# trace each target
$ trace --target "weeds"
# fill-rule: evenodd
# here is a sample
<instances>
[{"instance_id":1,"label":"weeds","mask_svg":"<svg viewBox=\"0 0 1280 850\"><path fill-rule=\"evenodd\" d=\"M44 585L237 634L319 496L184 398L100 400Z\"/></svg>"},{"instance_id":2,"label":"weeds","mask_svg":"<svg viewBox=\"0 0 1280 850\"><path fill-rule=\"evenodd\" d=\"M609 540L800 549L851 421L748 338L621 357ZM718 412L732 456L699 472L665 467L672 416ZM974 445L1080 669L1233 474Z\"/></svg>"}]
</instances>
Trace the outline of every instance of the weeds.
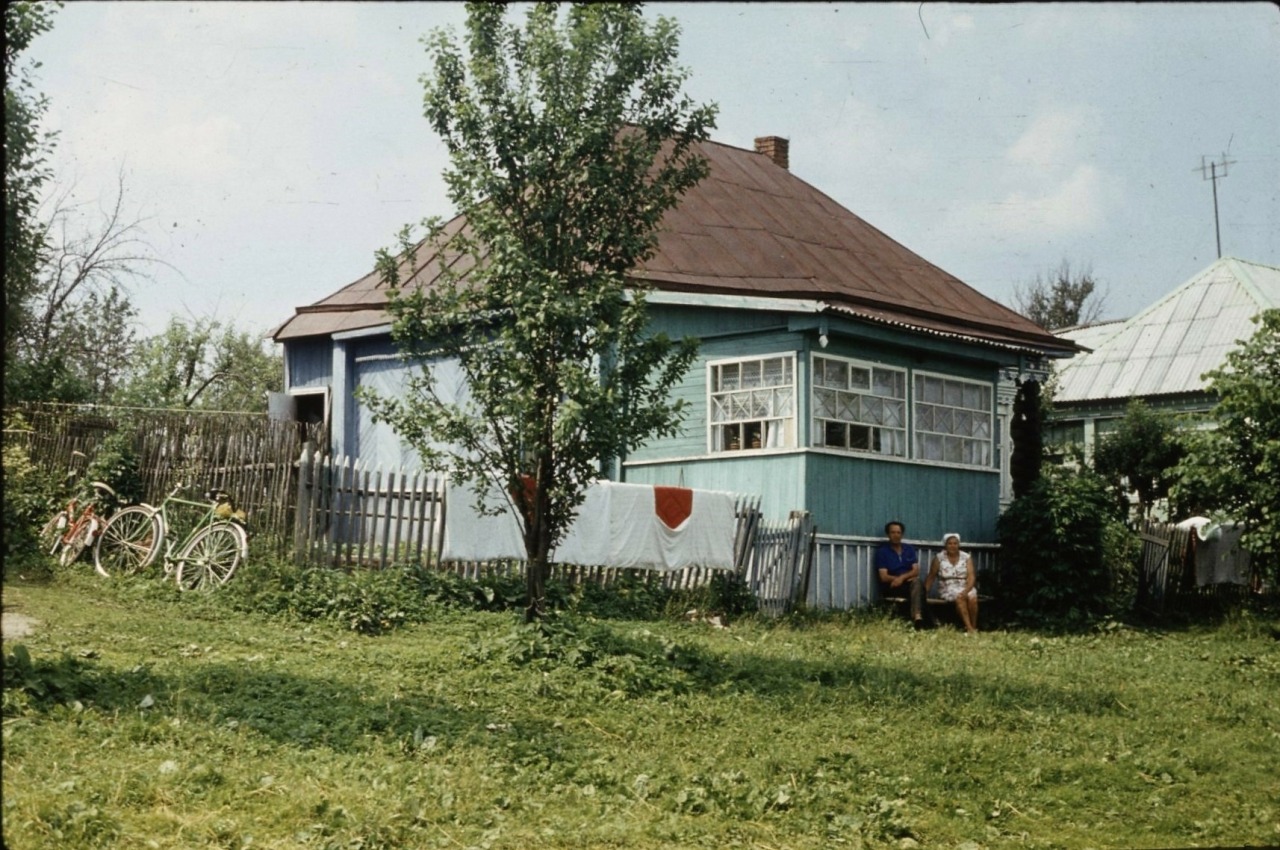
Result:
<instances>
[{"instance_id":1,"label":"weeds","mask_svg":"<svg viewBox=\"0 0 1280 850\"><path fill-rule=\"evenodd\" d=\"M610 609L566 590L558 615L528 626L503 601L504 588L396 570L370 577L335 572L316 577L257 562L217 595L181 595L158 579L108 583L71 571L47 585L7 584L6 599L43 623L23 644L6 645L4 664L4 845L12 850L55 848L394 847L867 847L1058 847L1268 844L1280 834L1274 766L1280 751L1280 668L1272 618L1242 613L1217 627L1143 628L1108 619L1074 632L987 632L971 640L950 629L919 633L883 615L803 613L776 623L740 615L727 629L679 619L623 619L600 616ZM626 604L679 612L690 600L636 585ZM360 616L378 617L378 629L360 629Z\"/></svg>"}]
</instances>

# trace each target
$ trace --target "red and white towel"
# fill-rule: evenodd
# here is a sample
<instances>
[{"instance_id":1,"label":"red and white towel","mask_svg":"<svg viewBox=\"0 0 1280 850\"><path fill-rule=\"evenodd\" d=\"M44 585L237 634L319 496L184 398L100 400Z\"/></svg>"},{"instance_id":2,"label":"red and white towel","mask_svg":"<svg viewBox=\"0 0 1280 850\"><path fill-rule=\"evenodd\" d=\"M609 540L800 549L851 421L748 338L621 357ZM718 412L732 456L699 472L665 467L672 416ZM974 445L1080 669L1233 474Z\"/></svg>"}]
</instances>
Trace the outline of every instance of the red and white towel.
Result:
<instances>
[{"instance_id":1,"label":"red and white towel","mask_svg":"<svg viewBox=\"0 0 1280 850\"><path fill-rule=\"evenodd\" d=\"M575 565L677 570L689 567L732 569L735 527L734 496L726 492L598 481L588 487L576 519L552 555L552 562ZM525 551L516 518L510 512L496 517L479 516L472 508L474 497L468 489L451 488L447 497L444 549L444 560L524 559Z\"/></svg>"}]
</instances>

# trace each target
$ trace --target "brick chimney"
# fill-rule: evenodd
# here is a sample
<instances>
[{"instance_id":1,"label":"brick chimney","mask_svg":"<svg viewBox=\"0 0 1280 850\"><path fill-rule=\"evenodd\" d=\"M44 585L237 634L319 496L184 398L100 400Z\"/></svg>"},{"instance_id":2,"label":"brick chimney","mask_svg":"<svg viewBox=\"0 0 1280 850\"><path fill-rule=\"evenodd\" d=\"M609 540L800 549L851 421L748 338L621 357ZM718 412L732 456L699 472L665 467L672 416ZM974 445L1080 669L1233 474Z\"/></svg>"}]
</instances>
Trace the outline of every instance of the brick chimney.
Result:
<instances>
[{"instance_id":1,"label":"brick chimney","mask_svg":"<svg viewBox=\"0 0 1280 850\"><path fill-rule=\"evenodd\" d=\"M785 170L789 170L789 140L778 136L755 137L754 143L756 152L767 156L777 165Z\"/></svg>"}]
</instances>

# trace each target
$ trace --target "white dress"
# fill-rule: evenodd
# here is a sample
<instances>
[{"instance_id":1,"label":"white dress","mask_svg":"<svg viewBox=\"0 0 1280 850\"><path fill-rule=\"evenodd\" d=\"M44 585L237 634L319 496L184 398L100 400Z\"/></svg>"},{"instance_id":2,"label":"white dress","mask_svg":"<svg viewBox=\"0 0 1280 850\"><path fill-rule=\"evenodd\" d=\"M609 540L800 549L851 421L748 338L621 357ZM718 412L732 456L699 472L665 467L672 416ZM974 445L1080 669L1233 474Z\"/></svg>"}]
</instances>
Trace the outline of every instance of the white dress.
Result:
<instances>
[{"instance_id":1,"label":"white dress","mask_svg":"<svg viewBox=\"0 0 1280 850\"><path fill-rule=\"evenodd\" d=\"M964 590L968 575L969 553L960 550L957 562L953 564L948 558L945 552L939 554L937 558L939 563L938 578L938 593L940 598L949 601L953 601L959 597ZM976 587L970 594L976 594Z\"/></svg>"}]
</instances>

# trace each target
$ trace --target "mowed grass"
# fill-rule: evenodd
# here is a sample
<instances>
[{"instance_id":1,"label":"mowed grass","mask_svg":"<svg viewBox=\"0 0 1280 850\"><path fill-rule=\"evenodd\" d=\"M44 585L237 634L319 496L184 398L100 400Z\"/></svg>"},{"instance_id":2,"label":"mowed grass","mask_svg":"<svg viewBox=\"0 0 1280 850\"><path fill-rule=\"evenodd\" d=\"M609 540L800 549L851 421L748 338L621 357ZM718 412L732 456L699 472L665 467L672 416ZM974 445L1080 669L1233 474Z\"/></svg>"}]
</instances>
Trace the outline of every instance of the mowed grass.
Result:
<instances>
[{"instance_id":1,"label":"mowed grass","mask_svg":"<svg viewBox=\"0 0 1280 850\"><path fill-rule=\"evenodd\" d=\"M610 620L581 624L578 636L548 643L517 625L516 616L441 608L434 620L370 638L334 626L232 612L214 601L84 578L5 586L5 606L40 620L35 634L21 640L32 665L19 671L7 640L3 770L3 835L6 848L487 848L1152 847L1280 844L1280 656L1272 622L1243 614L1220 626L1160 632L1112 625L1080 636L993 631L969 638L951 628L915 634L900 620L871 615L730 623Z\"/></svg>"}]
</instances>

